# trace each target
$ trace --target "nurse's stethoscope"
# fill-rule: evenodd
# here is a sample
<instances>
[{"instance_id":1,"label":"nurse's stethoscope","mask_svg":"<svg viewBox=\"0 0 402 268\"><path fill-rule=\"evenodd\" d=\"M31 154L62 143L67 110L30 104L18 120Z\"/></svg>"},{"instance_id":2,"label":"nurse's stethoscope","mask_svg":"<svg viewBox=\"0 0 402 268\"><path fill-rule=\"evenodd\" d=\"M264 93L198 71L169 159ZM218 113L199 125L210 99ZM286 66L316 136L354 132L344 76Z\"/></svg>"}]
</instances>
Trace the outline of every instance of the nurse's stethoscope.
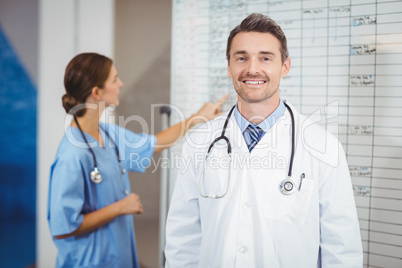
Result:
<instances>
[{"instance_id":1,"label":"nurse's stethoscope","mask_svg":"<svg viewBox=\"0 0 402 268\"><path fill-rule=\"evenodd\" d=\"M226 129L230 118L233 111L236 106L233 106L228 114L223 127L221 135L214 140L210 145L205 158L204 163L201 174L201 177L199 181L198 190L201 197L206 198L218 199L223 197L227 194L229 186L230 178L230 167L229 170L229 174L226 183L225 191L221 194L207 194L205 189L201 189L206 186L205 185L204 177L205 173L205 168L206 164L214 146L217 142L221 140L225 140L227 147L227 152L230 160L229 163L229 167L232 160L231 153L231 145L229 139L225 135ZM296 186L293 180L291 179L292 175L292 169L294 156L295 134L295 127L294 116L292 111L290 107L284 102L284 104L289 112L291 117L292 131L291 150L291 154L287 178L282 181L279 186L280 190L283 194L288 195L292 194L295 190ZM302 179L304 179L304 173L303 173L300 180L299 189L300 190Z\"/></svg>"},{"instance_id":2,"label":"nurse's stethoscope","mask_svg":"<svg viewBox=\"0 0 402 268\"><path fill-rule=\"evenodd\" d=\"M103 181L102 175L98 169L97 164L96 157L94 152L90 146L80 126L76 117L74 116L75 123L76 123L79 130L93 157L94 163L94 169L90 174L90 178L93 182L98 184L99 183ZM122 176L126 171L123 167L121 162L118 148L115 143L110 137L108 132L101 126L103 125L99 125L99 126L106 135L109 140L111 141L113 146L115 147L116 153L120 167L121 172ZM127 190L125 190L126 195L127 194ZM124 181L123 186L125 189L124 185Z\"/></svg>"}]
</instances>

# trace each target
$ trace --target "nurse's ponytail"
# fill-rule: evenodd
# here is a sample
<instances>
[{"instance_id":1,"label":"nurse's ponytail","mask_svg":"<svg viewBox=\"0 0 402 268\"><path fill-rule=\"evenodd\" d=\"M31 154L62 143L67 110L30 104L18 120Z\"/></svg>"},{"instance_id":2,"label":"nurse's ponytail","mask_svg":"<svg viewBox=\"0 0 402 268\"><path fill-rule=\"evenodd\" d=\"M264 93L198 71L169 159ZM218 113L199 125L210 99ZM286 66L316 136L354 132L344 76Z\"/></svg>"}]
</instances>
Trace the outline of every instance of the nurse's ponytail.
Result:
<instances>
[{"instance_id":1,"label":"nurse's ponytail","mask_svg":"<svg viewBox=\"0 0 402 268\"><path fill-rule=\"evenodd\" d=\"M78 109L81 107L76 107L80 104L84 104L83 103L78 101L73 97L66 93L66 94L63 95L62 100L62 104L67 113L74 115L74 114L78 117L84 115L85 111L85 109ZM77 109L74 109L75 108Z\"/></svg>"}]
</instances>

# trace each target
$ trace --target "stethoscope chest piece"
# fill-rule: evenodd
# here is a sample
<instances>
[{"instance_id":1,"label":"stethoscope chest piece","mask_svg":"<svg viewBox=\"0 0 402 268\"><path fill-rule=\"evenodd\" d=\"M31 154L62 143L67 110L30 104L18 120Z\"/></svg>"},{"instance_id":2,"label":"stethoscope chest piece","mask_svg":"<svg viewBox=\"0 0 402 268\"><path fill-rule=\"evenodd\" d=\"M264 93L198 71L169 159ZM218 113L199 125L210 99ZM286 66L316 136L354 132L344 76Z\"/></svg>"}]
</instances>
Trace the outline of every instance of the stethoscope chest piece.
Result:
<instances>
[{"instance_id":1,"label":"stethoscope chest piece","mask_svg":"<svg viewBox=\"0 0 402 268\"><path fill-rule=\"evenodd\" d=\"M98 183L102 182L102 176L98 169L97 168L96 166L93 171L90 174L90 178L94 183Z\"/></svg>"},{"instance_id":2,"label":"stethoscope chest piece","mask_svg":"<svg viewBox=\"0 0 402 268\"><path fill-rule=\"evenodd\" d=\"M283 194L288 195L292 194L295 190L296 187L294 182L292 181L290 177L288 177L288 178L282 181L280 185L280 190L282 193Z\"/></svg>"}]
</instances>

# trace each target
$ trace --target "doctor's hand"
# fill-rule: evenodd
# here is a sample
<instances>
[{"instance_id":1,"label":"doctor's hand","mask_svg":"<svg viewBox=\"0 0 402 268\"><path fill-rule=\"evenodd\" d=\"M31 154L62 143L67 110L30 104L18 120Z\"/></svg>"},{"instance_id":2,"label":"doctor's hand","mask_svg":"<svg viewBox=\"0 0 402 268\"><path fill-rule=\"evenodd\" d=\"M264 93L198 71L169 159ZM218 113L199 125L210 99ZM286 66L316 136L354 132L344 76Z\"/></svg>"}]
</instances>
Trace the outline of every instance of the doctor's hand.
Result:
<instances>
[{"instance_id":1,"label":"doctor's hand","mask_svg":"<svg viewBox=\"0 0 402 268\"><path fill-rule=\"evenodd\" d=\"M221 99L214 103L210 103L210 102L204 104L199 110L199 111L190 118L192 124L203 123L213 119L218 116L222 114L221 109L224 102L228 97L228 95L224 95Z\"/></svg>"},{"instance_id":2,"label":"doctor's hand","mask_svg":"<svg viewBox=\"0 0 402 268\"><path fill-rule=\"evenodd\" d=\"M119 201L121 206L120 207L120 214L122 215L135 214L140 214L144 212L143 207L141 203L140 198L137 194L133 193L130 194L121 200Z\"/></svg>"}]
</instances>

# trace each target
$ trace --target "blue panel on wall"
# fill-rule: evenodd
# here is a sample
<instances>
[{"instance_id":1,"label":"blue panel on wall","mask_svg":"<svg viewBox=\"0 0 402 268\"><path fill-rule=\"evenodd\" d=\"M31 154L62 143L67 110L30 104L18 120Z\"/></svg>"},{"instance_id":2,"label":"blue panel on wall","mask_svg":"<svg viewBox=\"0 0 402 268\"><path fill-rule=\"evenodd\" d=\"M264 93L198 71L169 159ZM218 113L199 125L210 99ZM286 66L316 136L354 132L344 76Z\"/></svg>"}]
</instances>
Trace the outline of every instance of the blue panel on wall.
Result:
<instances>
[{"instance_id":1,"label":"blue panel on wall","mask_svg":"<svg viewBox=\"0 0 402 268\"><path fill-rule=\"evenodd\" d=\"M0 267L26 267L35 263L36 243L35 235L36 231L36 151L37 93L36 89L7 39L1 27L0 28L0 137L0 216Z\"/></svg>"}]
</instances>

